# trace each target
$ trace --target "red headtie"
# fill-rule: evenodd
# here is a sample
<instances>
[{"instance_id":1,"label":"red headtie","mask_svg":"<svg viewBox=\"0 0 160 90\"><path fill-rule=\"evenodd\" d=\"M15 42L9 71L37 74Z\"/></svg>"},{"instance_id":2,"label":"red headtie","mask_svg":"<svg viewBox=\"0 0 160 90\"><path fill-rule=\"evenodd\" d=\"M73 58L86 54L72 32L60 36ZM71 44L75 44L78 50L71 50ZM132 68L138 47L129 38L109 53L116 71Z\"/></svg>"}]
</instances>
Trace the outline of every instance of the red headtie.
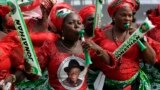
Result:
<instances>
[{"instance_id":1,"label":"red headtie","mask_svg":"<svg viewBox=\"0 0 160 90\"><path fill-rule=\"evenodd\" d=\"M56 5L54 5L51 11L49 16L49 23L51 26L54 25L57 30L58 33L61 33L62 22L63 23L64 17L63 17L63 14L57 14L57 13L59 10L65 9L65 10L68 10L69 11L70 10L71 11L73 8L68 4L64 2L63 3L57 3ZM61 16L58 16L58 15L61 15ZM63 12L63 11L62 11ZM62 16L62 17L61 17Z\"/></svg>"},{"instance_id":2,"label":"red headtie","mask_svg":"<svg viewBox=\"0 0 160 90\"><path fill-rule=\"evenodd\" d=\"M113 16L118 9L125 7L128 5L133 12L137 11L139 8L139 4L138 0L113 0L108 6L108 12L111 18Z\"/></svg>"},{"instance_id":3,"label":"red headtie","mask_svg":"<svg viewBox=\"0 0 160 90\"><path fill-rule=\"evenodd\" d=\"M5 15L8 14L10 12L10 8L7 6L1 6L0 4L0 15L3 17L7 16Z\"/></svg>"},{"instance_id":4,"label":"red headtie","mask_svg":"<svg viewBox=\"0 0 160 90\"><path fill-rule=\"evenodd\" d=\"M156 24L156 27L160 28L160 5L157 5L159 6L155 9L151 9L146 12L148 17L152 22L155 26Z\"/></svg>"},{"instance_id":5,"label":"red headtie","mask_svg":"<svg viewBox=\"0 0 160 90\"><path fill-rule=\"evenodd\" d=\"M94 14L95 14L96 9L95 6L96 5L86 5L88 6L84 6L84 7L80 9L79 14L82 18L83 22L85 20L87 16Z\"/></svg>"}]
</instances>

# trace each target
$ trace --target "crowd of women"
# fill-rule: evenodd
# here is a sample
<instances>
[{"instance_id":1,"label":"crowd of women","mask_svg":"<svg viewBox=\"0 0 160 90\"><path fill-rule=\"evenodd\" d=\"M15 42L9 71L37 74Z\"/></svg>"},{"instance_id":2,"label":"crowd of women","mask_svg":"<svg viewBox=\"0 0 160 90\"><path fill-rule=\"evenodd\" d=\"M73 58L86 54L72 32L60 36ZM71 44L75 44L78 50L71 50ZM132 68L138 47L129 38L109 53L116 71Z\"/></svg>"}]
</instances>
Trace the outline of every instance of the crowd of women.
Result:
<instances>
[{"instance_id":1,"label":"crowd of women","mask_svg":"<svg viewBox=\"0 0 160 90\"><path fill-rule=\"evenodd\" d=\"M160 21L160 6L157 6L157 8L146 11L146 15L149 19L155 26L155 27L139 40L145 45L146 49L142 51L140 46L136 43L130 48L125 53L120 59L115 58L113 52L130 37L139 26L136 22L135 14L139 10L140 6L139 0L112 0L109 4L106 9L112 21L111 23L102 28L94 28L94 21L96 9L96 5L87 5L83 7L78 11L66 2L59 3L55 0L34 0L31 4L24 6L20 6L26 24L28 29L29 35L32 41L33 46L37 57L38 62L42 71L42 75L41 77L32 73L31 66L26 60L20 38L14 26L14 22L10 15L11 7L7 6L0 6L0 90L6 90L7 83L10 82L12 86L9 90L159 90L160 78L160 41L159 37ZM86 55L85 50L88 50L92 63L93 64L86 64ZM106 78L100 79L99 78L100 73ZM84 31L84 38L80 33ZM98 78L101 81L97 83ZM126 28L126 24L128 24L128 28Z\"/></svg>"}]
</instances>

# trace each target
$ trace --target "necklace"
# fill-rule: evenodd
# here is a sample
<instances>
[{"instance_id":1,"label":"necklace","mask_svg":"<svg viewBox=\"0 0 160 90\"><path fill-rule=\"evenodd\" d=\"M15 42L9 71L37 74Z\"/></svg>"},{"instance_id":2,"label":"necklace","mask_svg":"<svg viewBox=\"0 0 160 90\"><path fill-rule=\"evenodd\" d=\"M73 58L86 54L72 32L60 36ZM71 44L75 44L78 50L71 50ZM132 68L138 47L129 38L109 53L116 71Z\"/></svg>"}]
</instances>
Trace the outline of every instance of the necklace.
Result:
<instances>
[{"instance_id":1,"label":"necklace","mask_svg":"<svg viewBox=\"0 0 160 90\"><path fill-rule=\"evenodd\" d=\"M64 45L62 41L60 41L61 46L67 51L71 52L70 48L68 48L68 47Z\"/></svg>"},{"instance_id":2,"label":"necklace","mask_svg":"<svg viewBox=\"0 0 160 90\"><path fill-rule=\"evenodd\" d=\"M118 41L120 41L116 36L113 29L112 30L112 36L113 40L117 47L119 46L117 42ZM128 31L127 31L123 39L124 42L127 36L128 32Z\"/></svg>"},{"instance_id":3,"label":"necklace","mask_svg":"<svg viewBox=\"0 0 160 90\"><path fill-rule=\"evenodd\" d=\"M63 48L67 51L71 53L73 51L73 47L74 49L77 45L78 43L77 41L75 45L74 45L70 48L69 48L65 45L63 43L61 39L60 43L62 47Z\"/></svg>"},{"instance_id":4,"label":"necklace","mask_svg":"<svg viewBox=\"0 0 160 90\"><path fill-rule=\"evenodd\" d=\"M119 46L117 42L118 40L119 42L119 40L114 33L113 28L112 31L112 36L113 40L117 47ZM120 66L122 62L121 63L122 58L121 58L119 59L118 60L118 66ZM128 32L129 31L127 31L124 38L123 39L124 42L127 36Z\"/></svg>"}]
</instances>

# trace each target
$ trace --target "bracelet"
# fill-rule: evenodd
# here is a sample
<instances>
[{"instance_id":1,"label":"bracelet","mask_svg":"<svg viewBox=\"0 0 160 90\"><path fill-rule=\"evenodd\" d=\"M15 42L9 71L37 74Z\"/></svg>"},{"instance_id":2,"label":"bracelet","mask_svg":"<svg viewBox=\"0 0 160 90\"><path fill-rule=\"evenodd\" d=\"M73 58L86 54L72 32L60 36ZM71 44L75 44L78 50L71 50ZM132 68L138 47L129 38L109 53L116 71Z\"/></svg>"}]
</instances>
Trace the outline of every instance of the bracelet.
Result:
<instances>
[{"instance_id":1,"label":"bracelet","mask_svg":"<svg viewBox=\"0 0 160 90\"><path fill-rule=\"evenodd\" d=\"M15 83L16 81L16 77L13 73L11 76L12 76L12 83Z\"/></svg>"}]
</instances>

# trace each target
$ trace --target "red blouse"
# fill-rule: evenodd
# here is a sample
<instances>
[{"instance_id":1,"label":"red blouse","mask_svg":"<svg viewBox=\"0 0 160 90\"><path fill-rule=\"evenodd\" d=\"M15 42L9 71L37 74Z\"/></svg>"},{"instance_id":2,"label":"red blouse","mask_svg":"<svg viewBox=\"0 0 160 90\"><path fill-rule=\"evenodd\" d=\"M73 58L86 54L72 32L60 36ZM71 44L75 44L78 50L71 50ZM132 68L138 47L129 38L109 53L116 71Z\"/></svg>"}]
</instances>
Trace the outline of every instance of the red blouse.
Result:
<instances>
[{"instance_id":1,"label":"red blouse","mask_svg":"<svg viewBox=\"0 0 160 90\"><path fill-rule=\"evenodd\" d=\"M119 63L116 59L116 66L114 67L110 67L104 63L105 62L99 59L94 59L93 61L95 66L101 69L108 79L109 78L115 80L127 80L131 78L132 76L136 74L140 67L139 66L140 52L139 48L137 44L134 45L123 55L121 59L121 63L119 66L118 62ZM122 43L123 42L116 42L118 43L118 47L115 43L115 42L109 39L105 36L103 31L99 31L97 32L96 33L96 37L95 42L99 45L104 49L108 51L109 52L114 53L112 52L119 47Z\"/></svg>"},{"instance_id":2,"label":"red blouse","mask_svg":"<svg viewBox=\"0 0 160 90\"><path fill-rule=\"evenodd\" d=\"M5 38L0 41L1 45L0 43L0 49L2 48L1 52L2 50L3 54L0 56L3 57L1 56L6 57L4 58L6 59L2 58L4 59L0 60L0 68L3 67L4 69L5 65L4 67L5 64L9 71L10 69L11 71L11 65L12 63L12 66L16 68L12 69L13 70L19 69L23 69L24 67L24 61L22 45L21 45L19 36L18 36L16 31L12 31L12 32L8 34ZM53 40L57 38L53 33L47 32L30 32L30 36L35 50L35 52L37 52L39 48L40 47L42 46L44 41L47 40ZM2 64L2 60L3 60L3 62ZM5 60L5 62L4 61Z\"/></svg>"},{"instance_id":3,"label":"red blouse","mask_svg":"<svg viewBox=\"0 0 160 90\"><path fill-rule=\"evenodd\" d=\"M71 55L67 53L61 52L59 51L55 45L56 42L52 41L48 42L45 42L44 45L40 48L40 52L38 53L39 61L41 68L44 69L47 67L49 75L49 81L52 87L56 90L67 90L65 89L69 90L71 89L80 90L86 90L87 88L86 77L87 67L85 67L84 56L83 54L79 55ZM67 74L64 69L69 66L68 65L68 64L72 59L76 60L79 64L85 68L80 74L78 78L79 79L82 81L79 86L78 84L77 87L73 87L66 85L63 83L66 78L68 77Z\"/></svg>"},{"instance_id":4,"label":"red blouse","mask_svg":"<svg viewBox=\"0 0 160 90\"><path fill-rule=\"evenodd\" d=\"M12 57L11 56L11 52L12 54L10 46L12 45L8 43L2 43L1 41L0 48L0 80L4 80L5 79L12 74L12 73L18 70L23 70L24 68L24 66L23 61L19 61L19 59L15 59ZM12 85L11 90L14 90L14 86L13 87ZM14 71L13 70L14 68Z\"/></svg>"}]
</instances>

